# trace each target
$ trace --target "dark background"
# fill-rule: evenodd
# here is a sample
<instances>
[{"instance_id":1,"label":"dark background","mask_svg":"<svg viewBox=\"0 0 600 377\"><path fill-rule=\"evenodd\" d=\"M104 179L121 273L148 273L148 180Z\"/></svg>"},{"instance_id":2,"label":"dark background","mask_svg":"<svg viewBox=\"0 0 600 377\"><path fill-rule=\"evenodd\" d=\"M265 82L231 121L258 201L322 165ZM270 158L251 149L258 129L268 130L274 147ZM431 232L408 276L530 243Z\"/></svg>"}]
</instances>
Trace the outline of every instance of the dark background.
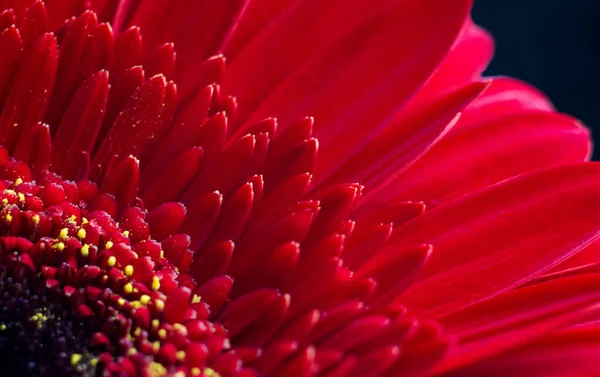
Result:
<instances>
[{"instance_id":1,"label":"dark background","mask_svg":"<svg viewBox=\"0 0 600 377\"><path fill-rule=\"evenodd\" d=\"M600 0L475 0L473 17L477 23L483 26L492 33L496 41L496 54L487 72L489 75L504 74L522 79L536 86L546 93L560 111L568 113L583 121L591 129L596 146L593 159L600 160L600 57Z\"/></svg>"}]
</instances>

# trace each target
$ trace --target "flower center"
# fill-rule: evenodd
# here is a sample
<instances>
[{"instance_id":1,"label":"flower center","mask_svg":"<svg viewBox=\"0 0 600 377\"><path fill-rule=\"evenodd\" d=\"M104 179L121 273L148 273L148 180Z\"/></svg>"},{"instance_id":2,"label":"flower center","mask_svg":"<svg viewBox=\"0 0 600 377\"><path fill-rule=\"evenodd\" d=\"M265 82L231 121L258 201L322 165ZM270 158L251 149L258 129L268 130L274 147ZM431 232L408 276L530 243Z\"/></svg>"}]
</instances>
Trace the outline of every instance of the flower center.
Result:
<instances>
[{"instance_id":1,"label":"flower center","mask_svg":"<svg viewBox=\"0 0 600 377\"><path fill-rule=\"evenodd\" d=\"M98 375L159 377L169 375L179 376L218 375L211 367L211 361L228 347L226 332L222 327L209 321L210 309L194 292L198 292L194 279L185 272L191 262L188 237L184 235L171 235L159 242L152 239L143 208L133 206L120 211L118 224L109 212L118 207L110 195L100 193L96 185L88 181L76 183L54 179L50 173L41 184L0 176L0 289L0 365L11 365L8 376L93 376Z\"/></svg>"},{"instance_id":2,"label":"flower center","mask_svg":"<svg viewBox=\"0 0 600 377\"><path fill-rule=\"evenodd\" d=\"M43 280L17 264L10 266L0 265L0 363L3 367L2 375L9 377L36 376L95 376L100 349L91 346L92 328L90 321L81 320L57 290L47 290Z\"/></svg>"}]
</instances>

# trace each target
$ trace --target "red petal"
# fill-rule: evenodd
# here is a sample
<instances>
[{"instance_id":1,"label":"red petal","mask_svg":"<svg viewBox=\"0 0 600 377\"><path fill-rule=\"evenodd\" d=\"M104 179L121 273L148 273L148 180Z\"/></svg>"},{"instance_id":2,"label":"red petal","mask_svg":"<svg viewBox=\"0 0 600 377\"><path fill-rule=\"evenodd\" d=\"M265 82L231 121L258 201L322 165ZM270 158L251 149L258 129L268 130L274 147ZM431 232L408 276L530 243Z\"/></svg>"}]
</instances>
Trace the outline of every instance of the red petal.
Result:
<instances>
[{"instance_id":1,"label":"red petal","mask_svg":"<svg viewBox=\"0 0 600 377\"><path fill-rule=\"evenodd\" d=\"M438 370L448 370L467 365L523 344L530 342L533 338L550 333L554 329L578 322L598 312L597 304L600 298L600 293L597 288L600 281L600 275L588 275L556 280L528 287L497 296L489 300L440 319L446 331L457 338L457 343Z\"/></svg>"},{"instance_id":2,"label":"red petal","mask_svg":"<svg viewBox=\"0 0 600 377\"><path fill-rule=\"evenodd\" d=\"M380 254L384 256L403 248L427 242L435 245L435 250L423 271L420 279L403 294L401 301L414 311L426 312L430 315L442 315L473 304L526 282L571 255L599 236L598 225L600 218L600 211L594 204L599 202L597 186L600 182L600 165L587 163L552 169L514 179L428 212L397 229Z\"/></svg>"},{"instance_id":3,"label":"red petal","mask_svg":"<svg viewBox=\"0 0 600 377\"><path fill-rule=\"evenodd\" d=\"M484 122L468 127L457 127L405 172L375 200L382 201L391 195L395 198L405 200L423 200L429 208L449 201L457 197L518 175L539 169L586 160L589 152L589 133L574 119L560 114L536 111L500 116L492 122Z\"/></svg>"},{"instance_id":4,"label":"red petal","mask_svg":"<svg viewBox=\"0 0 600 377\"><path fill-rule=\"evenodd\" d=\"M0 118L0 141L13 153L17 141L41 120L46 108L55 76L58 53L56 40L52 34L46 34L25 52L17 73L12 82L11 87Z\"/></svg>"}]
</instances>

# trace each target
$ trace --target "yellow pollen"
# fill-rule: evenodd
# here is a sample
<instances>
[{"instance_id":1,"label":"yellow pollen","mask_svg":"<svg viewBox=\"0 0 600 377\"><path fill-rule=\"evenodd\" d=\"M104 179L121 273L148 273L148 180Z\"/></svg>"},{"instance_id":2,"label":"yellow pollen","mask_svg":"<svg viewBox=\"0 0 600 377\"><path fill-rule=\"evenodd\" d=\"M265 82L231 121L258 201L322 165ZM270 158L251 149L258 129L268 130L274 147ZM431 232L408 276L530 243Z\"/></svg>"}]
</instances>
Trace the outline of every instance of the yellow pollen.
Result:
<instances>
[{"instance_id":1,"label":"yellow pollen","mask_svg":"<svg viewBox=\"0 0 600 377\"><path fill-rule=\"evenodd\" d=\"M127 230L123 231L122 233L125 237L129 237L130 232Z\"/></svg>"},{"instance_id":2,"label":"yellow pollen","mask_svg":"<svg viewBox=\"0 0 600 377\"><path fill-rule=\"evenodd\" d=\"M93 358L89 360L90 365L92 366L96 366L98 363L99 359L97 358Z\"/></svg>"},{"instance_id":3,"label":"yellow pollen","mask_svg":"<svg viewBox=\"0 0 600 377\"><path fill-rule=\"evenodd\" d=\"M90 222L86 219L88 218L83 217L82 219L82 223L83 225L88 223Z\"/></svg>"},{"instance_id":4,"label":"yellow pollen","mask_svg":"<svg viewBox=\"0 0 600 377\"><path fill-rule=\"evenodd\" d=\"M5 218L8 223L12 222L13 217L9 214L8 213L5 217Z\"/></svg>"},{"instance_id":5,"label":"yellow pollen","mask_svg":"<svg viewBox=\"0 0 600 377\"><path fill-rule=\"evenodd\" d=\"M124 287L124 292L128 294L131 294L133 291L133 285L131 283L127 283Z\"/></svg>"},{"instance_id":6,"label":"yellow pollen","mask_svg":"<svg viewBox=\"0 0 600 377\"><path fill-rule=\"evenodd\" d=\"M145 294L144 294L140 297L140 301L143 305L147 305L150 301L151 297Z\"/></svg>"},{"instance_id":7,"label":"yellow pollen","mask_svg":"<svg viewBox=\"0 0 600 377\"><path fill-rule=\"evenodd\" d=\"M152 343L153 350L154 352L158 352L160 349L160 341L156 341Z\"/></svg>"},{"instance_id":8,"label":"yellow pollen","mask_svg":"<svg viewBox=\"0 0 600 377\"><path fill-rule=\"evenodd\" d=\"M121 306L125 305L126 301L126 300L122 298L118 298L120 299L117 299L117 303Z\"/></svg>"},{"instance_id":9,"label":"yellow pollen","mask_svg":"<svg viewBox=\"0 0 600 377\"><path fill-rule=\"evenodd\" d=\"M162 311L164 310L165 305L164 301L160 300L161 299L156 299L155 301L155 305L157 310Z\"/></svg>"},{"instance_id":10,"label":"yellow pollen","mask_svg":"<svg viewBox=\"0 0 600 377\"><path fill-rule=\"evenodd\" d=\"M134 269L132 265L127 265L124 270L126 276L131 277L133 275Z\"/></svg>"},{"instance_id":11,"label":"yellow pollen","mask_svg":"<svg viewBox=\"0 0 600 377\"><path fill-rule=\"evenodd\" d=\"M77 218L76 215L74 215L74 214L70 216L69 219L71 222L74 222L76 219Z\"/></svg>"},{"instance_id":12,"label":"yellow pollen","mask_svg":"<svg viewBox=\"0 0 600 377\"><path fill-rule=\"evenodd\" d=\"M19 193L17 194L20 202L25 202L25 195L23 193Z\"/></svg>"},{"instance_id":13,"label":"yellow pollen","mask_svg":"<svg viewBox=\"0 0 600 377\"><path fill-rule=\"evenodd\" d=\"M158 328L160 324L160 321L158 319L154 319L153 321L152 319L152 327L154 328Z\"/></svg>"},{"instance_id":14,"label":"yellow pollen","mask_svg":"<svg viewBox=\"0 0 600 377\"><path fill-rule=\"evenodd\" d=\"M7 326L3 323L1 323L0 326L0 331L2 331L6 330Z\"/></svg>"},{"instance_id":15,"label":"yellow pollen","mask_svg":"<svg viewBox=\"0 0 600 377\"><path fill-rule=\"evenodd\" d=\"M152 363L151 361L148 367L149 376L152 377L162 377L166 375L167 371L165 367L161 364L153 361Z\"/></svg>"},{"instance_id":16,"label":"yellow pollen","mask_svg":"<svg viewBox=\"0 0 600 377\"><path fill-rule=\"evenodd\" d=\"M195 294L194 295L191 302L192 304L196 304L201 302L201 297Z\"/></svg>"},{"instance_id":17,"label":"yellow pollen","mask_svg":"<svg viewBox=\"0 0 600 377\"><path fill-rule=\"evenodd\" d=\"M159 337L160 338L162 339L166 338L167 333L165 329L161 329L157 332Z\"/></svg>"},{"instance_id":18,"label":"yellow pollen","mask_svg":"<svg viewBox=\"0 0 600 377\"><path fill-rule=\"evenodd\" d=\"M131 356L135 355L137 353L137 349L134 347L133 347L128 350L128 354Z\"/></svg>"},{"instance_id":19,"label":"yellow pollen","mask_svg":"<svg viewBox=\"0 0 600 377\"><path fill-rule=\"evenodd\" d=\"M105 244L105 249L107 249L107 250L113 247L113 245L114 245L112 241L107 241Z\"/></svg>"},{"instance_id":20,"label":"yellow pollen","mask_svg":"<svg viewBox=\"0 0 600 377\"><path fill-rule=\"evenodd\" d=\"M36 226L37 225L38 225L40 221L40 216L36 214L32 216L32 220Z\"/></svg>"},{"instance_id":21,"label":"yellow pollen","mask_svg":"<svg viewBox=\"0 0 600 377\"><path fill-rule=\"evenodd\" d=\"M109 267L114 267L116 263L116 257L112 256L111 255L108 259L107 263Z\"/></svg>"},{"instance_id":22,"label":"yellow pollen","mask_svg":"<svg viewBox=\"0 0 600 377\"><path fill-rule=\"evenodd\" d=\"M199 376L200 374L200 369L196 367L192 367L190 371L192 376Z\"/></svg>"},{"instance_id":23,"label":"yellow pollen","mask_svg":"<svg viewBox=\"0 0 600 377\"><path fill-rule=\"evenodd\" d=\"M179 351L177 351L176 356L177 360L181 361L185 360L185 355L186 357L185 351L181 350Z\"/></svg>"},{"instance_id":24,"label":"yellow pollen","mask_svg":"<svg viewBox=\"0 0 600 377\"><path fill-rule=\"evenodd\" d=\"M142 305L139 300L138 302L137 300L131 302L131 306L135 309L137 309L141 307Z\"/></svg>"},{"instance_id":25,"label":"yellow pollen","mask_svg":"<svg viewBox=\"0 0 600 377\"><path fill-rule=\"evenodd\" d=\"M204 377L220 377L220 374L213 369L208 367L204 369L203 373Z\"/></svg>"},{"instance_id":26,"label":"yellow pollen","mask_svg":"<svg viewBox=\"0 0 600 377\"><path fill-rule=\"evenodd\" d=\"M173 328L181 334L185 336L187 336L187 329L184 325L177 323L173 325Z\"/></svg>"},{"instance_id":27,"label":"yellow pollen","mask_svg":"<svg viewBox=\"0 0 600 377\"><path fill-rule=\"evenodd\" d=\"M86 233L85 229L81 228L80 228L77 233L78 238L80 239L84 239L86 237Z\"/></svg>"},{"instance_id":28,"label":"yellow pollen","mask_svg":"<svg viewBox=\"0 0 600 377\"><path fill-rule=\"evenodd\" d=\"M59 238L64 240L68 238L68 232L69 232L67 228L62 228L64 229L61 229L59 234Z\"/></svg>"},{"instance_id":29,"label":"yellow pollen","mask_svg":"<svg viewBox=\"0 0 600 377\"><path fill-rule=\"evenodd\" d=\"M87 257L89 254L89 246L88 244L84 244L81 248L81 252L82 256Z\"/></svg>"},{"instance_id":30,"label":"yellow pollen","mask_svg":"<svg viewBox=\"0 0 600 377\"><path fill-rule=\"evenodd\" d=\"M65 248L65 246L63 242L59 242L51 247L55 248L59 251L63 251Z\"/></svg>"},{"instance_id":31,"label":"yellow pollen","mask_svg":"<svg viewBox=\"0 0 600 377\"><path fill-rule=\"evenodd\" d=\"M7 198L3 198L1 202L2 205L5 206L8 204L8 200Z\"/></svg>"},{"instance_id":32,"label":"yellow pollen","mask_svg":"<svg viewBox=\"0 0 600 377\"><path fill-rule=\"evenodd\" d=\"M17 186L23 183L23 179L19 177L15 180L15 186Z\"/></svg>"},{"instance_id":33,"label":"yellow pollen","mask_svg":"<svg viewBox=\"0 0 600 377\"><path fill-rule=\"evenodd\" d=\"M141 333L141 327L140 329L139 327L135 329L134 332L134 336L138 337Z\"/></svg>"},{"instance_id":34,"label":"yellow pollen","mask_svg":"<svg viewBox=\"0 0 600 377\"><path fill-rule=\"evenodd\" d=\"M70 362L72 366L76 365L82 358L82 355L80 354L75 353L71 355Z\"/></svg>"},{"instance_id":35,"label":"yellow pollen","mask_svg":"<svg viewBox=\"0 0 600 377\"><path fill-rule=\"evenodd\" d=\"M160 252L160 258L164 258L164 250L161 249Z\"/></svg>"},{"instance_id":36,"label":"yellow pollen","mask_svg":"<svg viewBox=\"0 0 600 377\"><path fill-rule=\"evenodd\" d=\"M152 280L152 282L151 286L152 290L157 291L160 287L160 281L158 277L156 276L154 276Z\"/></svg>"}]
</instances>

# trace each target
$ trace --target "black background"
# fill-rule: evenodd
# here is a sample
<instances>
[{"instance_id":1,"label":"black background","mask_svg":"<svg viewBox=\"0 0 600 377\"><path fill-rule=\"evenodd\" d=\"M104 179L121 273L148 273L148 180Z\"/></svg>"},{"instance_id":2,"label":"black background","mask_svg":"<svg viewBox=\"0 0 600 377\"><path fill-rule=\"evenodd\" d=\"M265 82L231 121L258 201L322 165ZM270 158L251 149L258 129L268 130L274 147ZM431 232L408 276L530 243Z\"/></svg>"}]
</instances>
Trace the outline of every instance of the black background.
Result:
<instances>
[{"instance_id":1,"label":"black background","mask_svg":"<svg viewBox=\"0 0 600 377\"><path fill-rule=\"evenodd\" d=\"M496 41L496 54L487 72L490 75L502 74L520 78L536 86L546 93L560 111L570 114L581 120L591 129L596 145L594 159L600 160L600 0L475 0L473 16L476 22L491 32Z\"/></svg>"}]
</instances>

